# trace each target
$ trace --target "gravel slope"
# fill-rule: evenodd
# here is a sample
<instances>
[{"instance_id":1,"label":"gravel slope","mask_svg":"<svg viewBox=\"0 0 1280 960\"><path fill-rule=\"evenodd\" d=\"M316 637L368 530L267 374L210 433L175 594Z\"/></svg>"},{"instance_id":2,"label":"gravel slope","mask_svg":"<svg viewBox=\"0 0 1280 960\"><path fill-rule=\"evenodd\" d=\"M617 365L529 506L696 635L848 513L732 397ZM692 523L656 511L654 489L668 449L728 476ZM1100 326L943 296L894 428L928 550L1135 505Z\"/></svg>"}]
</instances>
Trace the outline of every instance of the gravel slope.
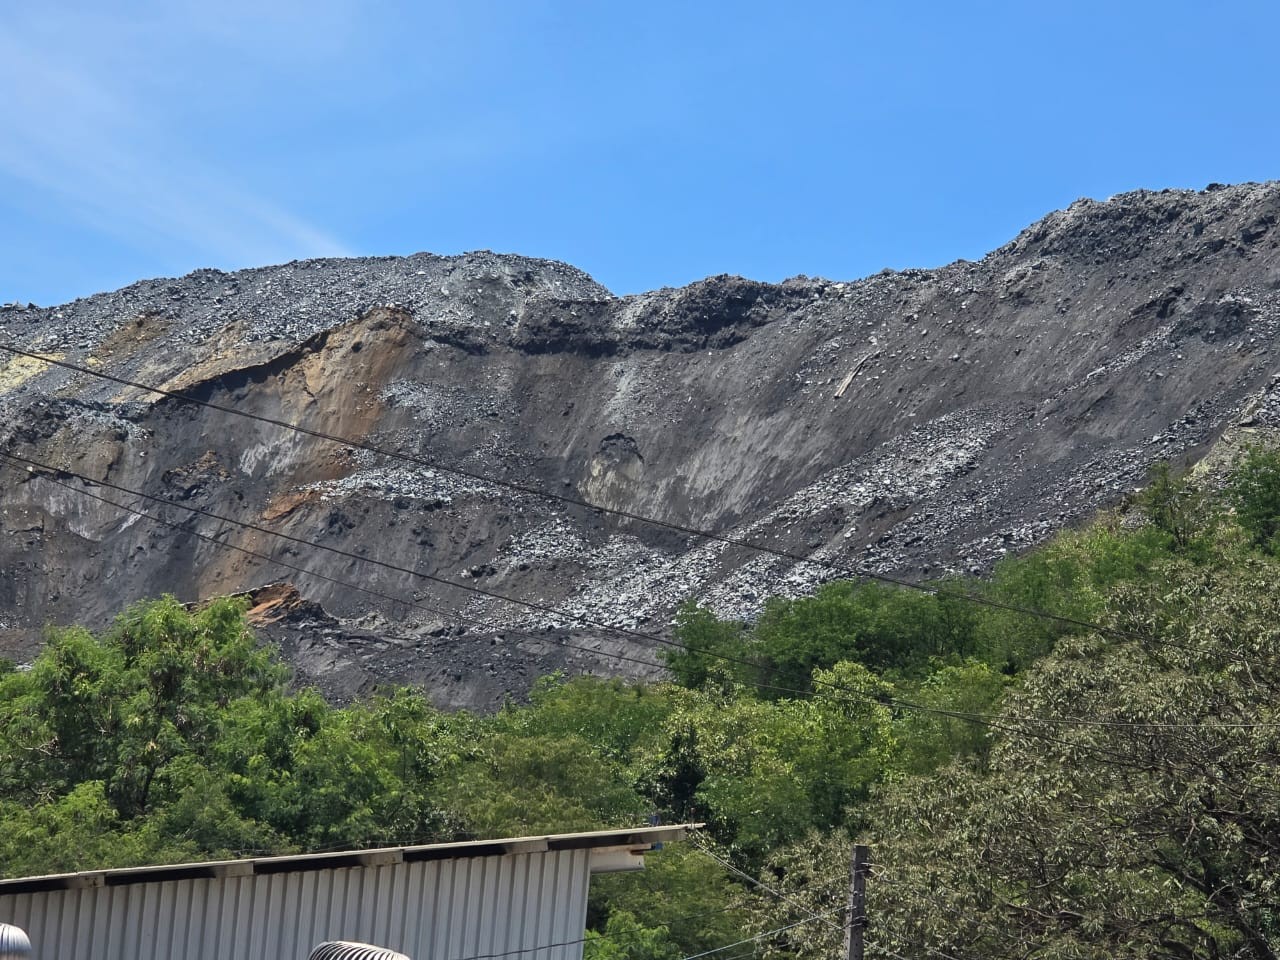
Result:
<instances>
[{"instance_id":1,"label":"gravel slope","mask_svg":"<svg viewBox=\"0 0 1280 960\"><path fill-rule=\"evenodd\" d=\"M955 569L976 571L1123 497L1155 458L1194 459L1233 425L1274 422L1280 289L1280 183L1084 200L1047 217L981 261L838 282L800 277L775 286L727 276L621 299L566 264L495 254L316 261L147 282L54 308L0 308L0 341L270 417L392 448L440 465L433 470L41 365L0 355L0 448L225 516L460 583L552 605L564 615L540 613L152 503L151 508L187 528L328 576L495 624L488 629L366 595L155 526L33 475L0 474L0 653L30 657L44 623L103 622L126 601L167 591L192 600L241 591L274 598L260 620L308 679L341 700L387 679L423 682L441 704L487 705L524 692L535 675L554 668L645 674L610 655L654 658L653 644L572 618L665 634L675 605L695 596L724 613L749 617L770 593L804 594L833 572L695 538L446 472L446 466L844 564L918 579ZM599 654L559 648L565 636Z\"/></svg>"}]
</instances>

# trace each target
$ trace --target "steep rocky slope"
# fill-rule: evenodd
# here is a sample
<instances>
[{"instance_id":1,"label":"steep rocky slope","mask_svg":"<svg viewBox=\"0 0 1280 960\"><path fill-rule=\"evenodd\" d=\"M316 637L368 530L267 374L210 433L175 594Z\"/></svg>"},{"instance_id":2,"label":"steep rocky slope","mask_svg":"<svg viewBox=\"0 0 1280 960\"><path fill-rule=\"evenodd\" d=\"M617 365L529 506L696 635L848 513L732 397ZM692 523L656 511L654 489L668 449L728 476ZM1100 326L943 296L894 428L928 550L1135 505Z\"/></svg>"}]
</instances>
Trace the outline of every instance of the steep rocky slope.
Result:
<instances>
[{"instance_id":1,"label":"steep rocky slope","mask_svg":"<svg viewBox=\"0 0 1280 960\"><path fill-rule=\"evenodd\" d=\"M1124 495L1153 459L1194 457L1232 424L1274 418L1280 310L1280 183L1084 200L1039 222L984 259L842 283L800 277L775 286L727 276L621 299L564 264L493 254L320 261L143 283L55 308L9 306L0 311L0 341L244 411L403 451L439 465L877 571L921 579L953 568L977 570ZM188 599L251 591L258 620L292 657L302 675L342 698L388 678L424 682L442 704L489 704L550 669L646 672L611 655L654 658L653 644L572 621L571 615L659 633L686 596L747 617L769 593L803 593L833 574L823 567L786 561L296 433L22 358L0 355L0 450L404 568L559 607L565 616L542 613L102 489L198 534L312 570L314 577L153 524L32 473L0 467L0 654L29 657L43 623L102 622L127 601L167 591ZM485 628L357 592L324 576L494 624ZM600 655L559 646L565 636Z\"/></svg>"}]
</instances>

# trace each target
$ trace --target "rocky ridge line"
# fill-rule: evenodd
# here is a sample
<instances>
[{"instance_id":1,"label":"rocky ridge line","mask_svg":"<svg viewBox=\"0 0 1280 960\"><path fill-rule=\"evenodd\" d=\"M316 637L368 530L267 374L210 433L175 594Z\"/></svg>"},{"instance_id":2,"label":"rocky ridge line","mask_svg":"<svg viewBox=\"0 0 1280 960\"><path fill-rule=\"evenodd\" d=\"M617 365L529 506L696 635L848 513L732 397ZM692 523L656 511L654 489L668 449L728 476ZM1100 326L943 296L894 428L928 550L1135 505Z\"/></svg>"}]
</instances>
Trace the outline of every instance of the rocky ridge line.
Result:
<instances>
[{"instance_id":1,"label":"rocky ridge line","mask_svg":"<svg viewBox=\"0 0 1280 960\"><path fill-rule=\"evenodd\" d=\"M491 254L317 261L148 282L55 308L0 309L0 339L258 413L389 446L428 460L861 568L916 578L980 569L1125 496L1155 458L1195 459L1233 424L1268 430L1280 408L1273 351L1280 314L1280 186L1249 184L1201 191L1138 192L1053 213L977 263L880 274L849 284L801 277L776 285L727 277L620 299L564 264ZM299 671L341 698L390 679L424 682L442 704L484 704L522 693L533 675L555 667L629 673L610 654L653 657L651 645L573 621L574 616L662 633L676 604L692 595L725 614L750 617L770 593L801 594L835 574L824 567L759 555L243 421L52 368L0 358L0 446L81 472L462 582L559 606L557 618L277 544L282 559L497 623L486 632L295 577L301 603L328 652L286 637ZM124 600L170 590L187 599L252 590L281 579L280 570L177 537L32 477L0 486L0 644L23 657L45 621L102 620ZM200 520L194 529L261 549L262 537ZM555 645L565 635L601 654L571 653Z\"/></svg>"}]
</instances>

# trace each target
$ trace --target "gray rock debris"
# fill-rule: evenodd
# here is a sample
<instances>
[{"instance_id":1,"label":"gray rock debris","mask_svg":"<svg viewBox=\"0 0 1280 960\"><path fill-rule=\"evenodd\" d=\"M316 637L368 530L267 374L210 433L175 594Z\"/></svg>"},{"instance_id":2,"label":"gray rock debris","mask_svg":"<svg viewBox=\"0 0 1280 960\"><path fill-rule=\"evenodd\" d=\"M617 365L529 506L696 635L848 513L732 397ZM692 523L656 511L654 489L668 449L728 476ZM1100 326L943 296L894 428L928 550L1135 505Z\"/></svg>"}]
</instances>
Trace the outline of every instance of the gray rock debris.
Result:
<instances>
[{"instance_id":1,"label":"gray rock debris","mask_svg":"<svg viewBox=\"0 0 1280 960\"><path fill-rule=\"evenodd\" d=\"M655 659L656 644L609 628L668 634L673 610L691 596L730 616L753 617L769 594L800 595L838 574L828 566L769 556L448 472L450 468L759 543L845 568L916 578L981 570L1126 496L1156 459L1195 460L1228 430L1280 429L1280 373L1273 355L1280 317L1280 184L1134 193L1053 213L980 261L880 274L849 283L800 276L775 285L725 276L621 299L565 264L487 253L316 261L147 282L59 307L0 307L0 338L145 382L175 384L215 403L345 436L426 461L426 465L294 434L59 370L0 360L0 447L171 499L155 511L189 529L314 570L315 578L188 539L40 480L7 474L0 493L0 655L29 659L44 622L105 622L124 601L168 591L191 600L295 580L303 606L286 627L265 623L307 678L341 699L392 679L424 683L441 704L490 705L524 693L535 676L551 669L649 675L656 669L613 658ZM341 550L328 554L180 511L189 505ZM351 560L349 553L449 579L454 588ZM537 612L466 588L527 599L556 609ZM323 576L405 600L381 601Z\"/></svg>"}]
</instances>

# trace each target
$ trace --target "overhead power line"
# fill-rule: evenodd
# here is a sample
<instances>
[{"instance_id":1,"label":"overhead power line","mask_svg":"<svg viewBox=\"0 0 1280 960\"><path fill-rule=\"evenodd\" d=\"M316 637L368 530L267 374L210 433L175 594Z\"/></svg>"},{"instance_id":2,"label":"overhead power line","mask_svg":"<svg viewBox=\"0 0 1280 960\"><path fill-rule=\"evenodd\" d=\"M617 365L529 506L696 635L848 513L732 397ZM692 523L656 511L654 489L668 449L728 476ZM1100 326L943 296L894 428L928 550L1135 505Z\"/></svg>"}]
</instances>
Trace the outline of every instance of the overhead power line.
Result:
<instances>
[{"instance_id":1,"label":"overhead power line","mask_svg":"<svg viewBox=\"0 0 1280 960\"><path fill-rule=\"evenodd\" d=\"M800 920L733 943L682 958L682 960L695 960L731 949L749 943L753 943L773 937L786 931L824 918L842 912L844 907L834 909L811 915Z\"/></svg>"},{"instance_id":2,"label":"overhead power line","mask_svg":"<svg viewBox=\"0 0 1280 960\"><path fill-rule=\"evenodd\" d=\"M541 643L549 642L545 636L526 629L508 627L476 617L401 598L363 585L321 573L249 548L227 542L92 492L45 474L34 474L34 467L69 476L89 485L106 487L192 513L203 513L196 508L163 500L142 492L103 482L8 453L0 452L0 460L41 479L147 520L182 532L218 547L228 549L337 585L399 604L499 632L520 634ZM562 640L557 645L592 653L602 658L631 662L660 669L667 669L665 664L598 650ZM801 697L816 696L815 692L747 681L746 685ZM284 535L231 518L220 518L229 524L283 538ZM880 700L850 691L833 684L831 689L858 697L863 702ZM718 654L706 654L712 658L752 666L751 662ZM688 649L675 641L653 635L653 639L682 650ZM306 545L321 549L329 549L323 545L302 540ZM929 712L938 713L930 708L920 707ZM299 538L285 538L297 543Z\"/></svg>"},{"instance_id":3,"label":"overhead power line","mask_svg":"<svg viewBox=\"0 0 1280 960\"><path fill-rule=\"evenodd\" d=\"M760 681L743 680L744 685L803 699L820 699L838 703L880 704L884 707L893 707L974 724L1017 737L1048 742L1073 750L1079 750L1101 763L1146 769L1143 765L1082 745L1037 731L1026 730L1010 723L1023 722L1047 724L1055 723L1052 718L1019 718L1014 720L997 714L966 713L934 707L887 695L869 695L831 682L814 680L814 684L839 695L821 695L815 690L798 690L793 687L780 686ZM547 643L547 639L531 631L516 627L506 627L465 614L448 611L419 602L407 600L373 589L309 570L303 567L274 558L197 532L137 509L77 488L53 477L41 475L46 480L146 519L186 532L219 547L229 548L329 582L410 607L416 607L440 616L501 632L516 632L540 643ZM72 471L67 471L9 453L0 452L0 458L10 461L18 461L29 468L33 465L72 476L86 484L104 486L185 511L204 515L205 511L179 503L173 503L150 494L95 480ZM621 654L607 653L571 641L565 638L555 642L559 646L592 654L601 659L612 659L662 669L665 665ZM219 517L225 522L318 549L331 549L325 545L295 538L227 517ZM635 631L625 631L687 652L689 648L666 637ZM699 654L709 658L755 668L755 663L728 655L708 652ZM1189 728L1201 728L1205 724L1184 724ZM361 561L372 562L369 558L355 557ZM1257 726L1275 726L1275 724L1257 724ZM609 630L609 625L600 625Z\"/></svg>"},{"instance_id":4,"label":"overhead power line","mask_svg":"<svg viewBox=\"0 0 1280 960\"><path fill-rule=\"evenodd\" d=\"M367 442L305 427L291 422L242 410L168 390L0 343L0 350L169 398L275 426L304 435L373 453L480 482L488 483L530 495L591 509L713 541L733 545L797 562L817 565L848 576L890 584L943 598L959 600L1032 617L1087 629L1114 639L1152 643L1186 651L1181 645L1153 636L1142 636L1086 620L1001 601L975 594L908 580L803 555L762 544L599 504L431 460ZM1259 665L1246 658L1227 654L1225 658L1244 664ZM439 582L467 589L454 581L436 577ZM507 599L512 602L538 608L534 603ZM619 631L627 628L609 627Z\"/></svg>"},{"instance_id":5,"label":"overhead power line","mask_svg":"<svg viewBox=\"0 0 1280 960\"><path fill-rule=\"evenodd\" d=\"M409 601L366 586L318 572L252 549L224 541L122 503L76 487L51 476L39 475L41 479L151 522L174 529L217 547L228 549L277 566L394 603L504 634L510 633L522 635L538 643L546 643L591 654L601 659L633 663L659 669L668 669L664 664L573 643L566 638L551 641L545 636L523 628L506 626L458 612L447 610L417 601ZM989 722L981 716L945 711L891 698L876 698L832 684L825 685L846 697L823 696L816 692L753 681L743 680L744 685L806 699L822 699L836 703L867 702L896 706L967 721L1000 730L1018 731ZM28 464L34 462L0 451L0 463L7 463L15 469L24 470L13 462ZM86 483L98 486L111 486L71 472L59 470ZM159 501L182 510L194 510L186 505ZM417 641L422 638L389 636L388 638ZM137 491L130 492L145 499L158 499ZM233 526L247 527L244 522L227 519ZM1039 739L1049 739L1040 734L1026 732L1028 736ZM676 642L663 640L673 646L686 649ZM725 659L722 655L707 654L718 659ZM30 465L24 471L32 475Z\"/></svg>"},{"instance_id":6,"label":"overhead power line","mask_svg":"<svg viewBox=\"0 0 1280 960\"><path fill-rule=\"evenodd\" d=\"M26 466L28 473L78 494L124 511L132 515L175 530L220 548L231 550L261 561L408 608L419 610L459 622L498 632L522 635L538 643L548 643L599 655L603 658L624 661L663 670L667 669L665 664L615 653L606 653L584 645L574 644L565 639L553 641L546 636L524 628L504 626L495 622L413 600L409 600L354 582L322 573L292 562L193 530L188 527L72 485L52 476L31 473L31 466ZM15 469L22 470L22 466L14 466L15 456L0 451L0 462L9 462ZM379 634L393 640L419 641L423 638ZM95 486L105 485L77 474L67 473L77 479ZM161 500L164 504L186 510L191 508ZM159 500L133 490L133 495L146 499ZM227 520L232 526L247 526L240 521Z\"/></svg>"},{"instance_id":7,"label":"overhead power line","mask_svg":"<svg viewBox=\"0 0 1280 960\"><path fill-rule=\"evenodd\" d=\"M689 840L696 850L719 864L727 870L750 884L763 890L775 898L792 906L808 911L809 906L796 900L768 885L735 866L729 861L719 856L693 839ZM837 930L843 931L842 925L823 920L825 924Z\"/></svg>"},{"instance_id":8,"label":"overhead power line","mask_svg":"<svg viewBox=\"0 0 1280 960\"><path fill-rule=\"evenodd\" d=\"M694 537L733 546L795 562L814 565L853 578L880 582L945 598L954 599L1132 640L1138 637L1086 620L1010 603L979 595L914 581L798 553L769 545L586 500L407 453L367 441L309 428L293 422L250 412L115 375L6 344L0 342L0 350L127 387L269 425L318 439L424 467L477 482L485 483L528 495L600 512Z\"/></svg>"},{"instance_id":9,"label":"overhead power line","mask_svg":"<svg viewBox=\"0 0 1280 960\"><path fill-rule=\"evenodd\" d=\"M573 620L582 625L645 641L685 650L681 643L659 635L613 624L571 611L566 611L548 604L512 596L472 584L463 583L413 568L370 557L351 551L273 530L262 525L180 503L104 480L99 480L10 452L3 452L2 456L37 469L60 473L94 485L151 501L164 506L179 509L201 517L241 527L297 545L323 551L357 562L368 564L465 592L523 607L561 619ZM718 655L722 659L726 659L744 666L754 666L749 660Z\"/></svg>"},{"instance_id":10,"label":"overhead power line","mask_svg":"<svg viewBox=\"0 0 1280 960\"><path fill-rule=\"evenodd\" d=\"M750 943L754 943L827 916L836 911L819 914L814 914L795 922L740 941L685 957L681 960L696 960ZM561 947L586 943L593 938L584 937L498 952L468 955L457 960L498 960L502 958L516 956ZM597 938L611 940L609 936L599 933Z\"/></svg>"},{"instance_id":11,"label":"overhead power line","mask_svg":"<svg viewBox=\"0 0 1280 960\"><path fill-rule=\"evenodd\" d=\"M864 572L760 545L646 517L620 510L606 508L587 502L535 490L481 475L453 469L428 461L401 455L353 441L294 426L283 422L238 411L159 390L155 392L241 416L246 416L315 436L325 440L368 449L374 452L409 460L446 472L507 487L538 496L545 496L568 503L617 515L630 519L666 527L685 533L768 553L800 562L812 563L839 571L847 571L856 576L878 580L943 596L972 601L1032 616L1036 616L1084 627L1106 634L1148 643L1152 638L1141 638L1084 621L1002 603L971 595L946 591L930 586ZM524 606L557 616L576 619L612 632L618 632L688 650L683 645L657 635L620 627L576 615L552 606L532 602L439 577L421 571L395 565L278 532L253 524L190 507L147 494L83 476L67 470L46 465L11 454L0 452L0 457L9 462L18 461L31 466L68 475L87 483L113 489L170 507L175 507L209 518L313 548L327 550L340 554L358 562L370 563L413 576L428 579L444 585L482 595L490 598ZM859 698L966 721L980 723L993 729L1002 730L1019 735L1060 743L1079 750L1079 745L987 721L1023 722L1101 727L1120 727L1154 729L1239 729L1280 727L1277 723L1221 723L1209 724L1108 720L1075 717L1067 718L1013 718L982 714L968 714L937 709L893 698L870 697L833 684L827 684L831 689ZM230 548L269 563L273 563L309 576L363 592L403 606L420 608L445 617L478 624L487 628L524 634L539 642L547 642L547 638L519 628L503 627L497 624L397 597L331 577L285 561L205 535L176 524L80 489L78 492L141 517L179 530L220 547ZM681 960L697 960L748 944L752 944L808 923L820 920L829 926L841 929L825 918L843 909L839 908L809 916L797 921L736 942L688 956ZM586 938L491 954L476 955L462 960L488 960L583 942ZM583 650L604 658L633 662L661 669L661 664L579 646L566 641L556 645ZM695 843L699 850L773 895L797 906L802 906L717 857ZM747 683L758 688L777 690L801 696L817 696L814 692L794 690L761 683ZM752 662L710 653L698 652L707 657L754 667ZM44 479L71 489L75 488L52 477L44 476ZM941 957L949 956L926 947L929 952ZM38 355L28 355L47 362L54 362ZM97 376L96 371L72 367ZM142 386L126 381L122 381L131 386ZM0 344L0 349L8 349ZM838 698L824 697L829 700Z\"/></svg>"},{"instance_id":12,"label":"overhead power line","mask_svg":"<svg viewBox=\"0 0 1280 960\"><path fill-rule=\"evenodd\" d=\"M630 627L621 627L547 604L538 603L452 580L410 567L405 567L282 532L260 525L170 500L103 480L99 480L17 454L0 452L0 456L29 467L74 477L80 481L190 513L308 548L320 550L361 563L367 563L460 590L524 607L632 639L641 640L737 666L755 669L760 665L748 659L727 654L691 650L676 640ZM448 617L493 631L521 632L535 640L546 641L534 632L518 627L507 627L462 613L456 613L354 584L249 550L165 521L157 521L212 543L238 550L301 573L408 607L416 607L443 617ZM996 714L962 712L920 704L894 696L872 698L828 681L813 680L813 684L834 691L883 704L961 721L982 723L993 730L1016 733L1009 717ZM1277 727L1280 723L1220 723L1212 724L1123 721L1077 717L1065 718L1032 717L1018 718L1018 722L1037 723L1048 726L1123 727L1149 727L1164 730ZM606 659L616 659L665 670L668 665L621 654L605 654L584 646L571 644L565 639L559 645L580 649ZM757 689L805 697L810 692L766 682L745 680L746 684ZM1075 749L1080 747L1055 737L1038 735L1041 739ZM123 509L130 508L81 490L84 494ZM40 475L53 483L60 483L54 477ZM152 518L148 513L140 512L138 516Z\"/></svg>"},{"instance_id":13,"label":"overhead power line","mask_svg":"<svg viewBox=\"0 0 1280 960\"><path fill-rule=\"evenodd\" d=\"M1002 601L976 594L909 580L804 555L763 544L588 501L414 455L365 441L308 428L292 422L253 413L162 388L0 343L0 350L178 401L263 423L294 432L483 483L487 483L529 495L597 511L707 540L735 546L799 563L806 563L859 579L880 582L946 599L953 599L1066 625L1083 628L1114 639L1151 643L1185 651L1185 647L1154 636L1142 636L1087 620ZM1225 653L1226 659L1249 665L1260 665L1246 658ZM453 581L437 578L439 582L462 586ZM528 602L509 600L514 602L536 607Z\"/></svg>"},{"instance_id":14,"label":"overhead power line","mask_svg":"<svg viewBox=\"0 0 1280 960\"><path fill-rule=\"evenodd\" d=\"M1146 769L1143 765L1101 753L1089 747L1046 734L1010 725L1019 721L1054 725L1054 718L1010 718L998 715L968 713L927 706L892 696L867 694L815 678L813 683L842 696L819 696L818 691L809 691L744 679L744 685L801 698L812 698L843 703L872 703L967 722L1020 737L1039 740L1083 752L1102 763ZM54 477L40 473L42 479L138 516L184 532L212 544L234 550L298 572L405 606L419 608L440 616L474 624L498 632L523 634L538 642L549 642L544 637L525 629L508 627L486 620L401 598L308 569L189 529L181 525L75 487ZM321 544L287 535L247 522L205 511L46 464L10 453L0 452L0 459L23 465L29 474L36 468L73 477L87 484L105 487L193 514L214 518L226 523L304 546L338 553L361 562L376 563L380 562ZM590 653L599 658L631 662L662 669L665 665L620 654L609 653L573 643L564 638L555 645ZM594 621L587 621L601 628L653 641L687 652L688 647L668 638ZM698 652L709 658L754 668L752 661L719 653ZM409 568L397 568L400 572L426 576ZM453 586L473 590L471 586L444 581ZM1200 724L1185 724L1187 728L1205 728ZM1090 726L1109 725L1082 721ZM548 608L552 613L564 614L554 608Z\"/></svg>"}]
</instances>

